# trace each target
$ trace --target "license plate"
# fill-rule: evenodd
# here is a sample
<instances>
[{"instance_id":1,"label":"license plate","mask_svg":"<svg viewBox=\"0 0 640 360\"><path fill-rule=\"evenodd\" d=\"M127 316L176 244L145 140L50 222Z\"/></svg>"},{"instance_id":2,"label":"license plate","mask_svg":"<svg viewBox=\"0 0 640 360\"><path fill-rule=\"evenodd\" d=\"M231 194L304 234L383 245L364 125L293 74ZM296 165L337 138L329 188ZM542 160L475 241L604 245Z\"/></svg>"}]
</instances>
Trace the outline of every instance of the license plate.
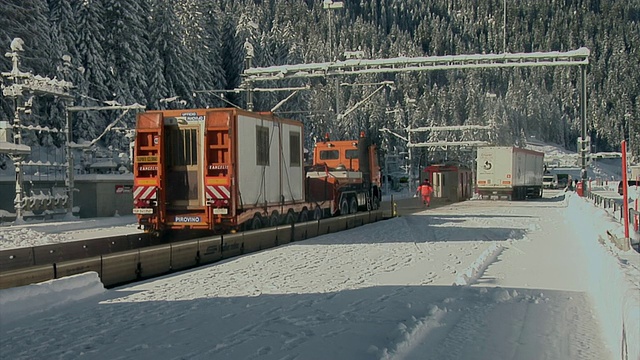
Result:
<instances>
[{"instance_id":1,"label":"license plate","mask_svg":"<svg viewBox=\"0 0 640 360\"><path fill-rule=\"evenodd\" d=\"M134 208L133 210L133 214L153 214L153 208Z\"/></svg>"},{"instance_id":2,"label":"license plate","mask_svg":"<svg viewBox=\"0 0 640 360\"><path fill-rule=\"evenodd\" d=\"M213 211L214 214L219 215L224 215L228 214L228 209L224 208L214 208Z\"/></svg>"}]
</instances>

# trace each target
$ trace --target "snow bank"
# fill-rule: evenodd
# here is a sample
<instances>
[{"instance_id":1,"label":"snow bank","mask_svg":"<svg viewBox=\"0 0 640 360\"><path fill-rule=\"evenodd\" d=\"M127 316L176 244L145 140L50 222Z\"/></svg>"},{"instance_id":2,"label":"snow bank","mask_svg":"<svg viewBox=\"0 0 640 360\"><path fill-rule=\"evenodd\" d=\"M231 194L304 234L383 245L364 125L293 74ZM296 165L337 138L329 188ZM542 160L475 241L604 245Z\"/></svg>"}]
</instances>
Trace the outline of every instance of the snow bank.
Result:
<instances>
[{"instance_id":1,"label":"snow bank","mask_svg":"<svg viewBox=\"0 0 640 360\"><path fill-rule=\"evenodd\" d=\"M585 199L577 196L568 196L569 218L583 242L583 248L590 264L589 273L590 294L593 301L595 310L602 325L604 339L612 351L619 351L615 356L619 358L640 359L640 329L640 269L623 257L640 257L634 250L622 252L607 240L606 231L617 236L621 236L622 227L602 209L595 207Z\"/></svg>"},{"instance_id":2,"label":"snow bank","mask_svg":"<svg viewBox=\"0 0 640 360\"><path fill-rule=\"evenodd\" d=\"M0 319L4 322L17 319L24 316L43 311L102 293L106 291L96 272L85 273L25 286L0 290Z\"/></svg>"},{"instance_id":3,"label":"snow bank","mask_svg":"<svg viewBox=\"0 0 640 360\"><path fill-rule=\"evenodd\" d=\"M469 285L481 277L483 273L489 265L495 261L502 251L503 247L495 242L492 242L490 246L482 252L482 254L462 273L458 275L453 285L465 286Z\"/></svg>"},{"instance_id":4,"label":"snow bank","mask_svg":"<svg viewBox=\"0 0 640 360\"><path fill-rule=\"evenodd\" d=\"M421 319L412 318L405 322L399 323L396 330L394 346L396 347L391 349L384 348L380 360L404 359L420 341L418 340L425 338L429 332L438 327L442 326L441 321L448 311L446 308L440 308L436 305L431 305L428 315Z\"/></svg>"}]
</instances>

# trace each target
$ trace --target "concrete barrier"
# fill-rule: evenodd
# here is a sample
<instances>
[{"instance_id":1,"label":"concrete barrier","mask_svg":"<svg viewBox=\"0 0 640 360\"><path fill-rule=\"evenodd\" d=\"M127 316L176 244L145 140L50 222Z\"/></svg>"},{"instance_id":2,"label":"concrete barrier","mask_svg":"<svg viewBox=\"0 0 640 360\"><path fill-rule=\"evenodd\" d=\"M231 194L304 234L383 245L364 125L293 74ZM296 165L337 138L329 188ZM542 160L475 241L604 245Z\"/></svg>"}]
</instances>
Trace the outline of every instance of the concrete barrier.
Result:
<instances>
[{"instance_id":1,"label":"concrete barrier","mask_svg":"<svg viewBox=\"0 0 640 360\"><path fill-rule=\"evenodd\" d=\"M318 232L318 220L313 220L315 221L311 221L300 223L294 224L293 229L292 241L298 241L305 240L312 237L317 236Z\"/></svg>"},{"instance_id":2,"label":"concrete barrier","mask_svg":"<svg viewBox=\"0 0 640 360\"><path fill-rule=\"evenodd\" d=\"M34 247L30 247L28 248L21 248L5 250L0 251L0 273L7 271L34 266L35 264L33 253Z\"/></svg>"},{"instance_id":3,"label":"concrete barrier","mask_svg":"<svg viewBox=\"0 0 640 360\"><path fill-rule=\"evenodd\" d=\"M76 260L66 261L54 264L55 266L55 274L56 278L60 278L83 273L93 271L101 275L102 271L102 260L101 256L96 256L98 257L94 257Z\"/></svg>"},{"instance_id":4,"label":"concrete barrier","mask_svg":"<svg viewBox=\"0 0 640 360\"><path fill-rule=\"evenodd\" d=\"M316 236L340 231L383 219L383 210L377 210L332 218L328 218L258 230L169 244L157 245L151 249L147 246L162 241L145 234L130 234L100 241L88 240L0 251L0 288L18 286L39 282L89 271L94 271L99 274L105 286L113 286L169 272L173 270L180 270L217 261L223 258L229 258L245 253L262 250L286 243L308 239Z\"/></svg>"},{"instance_id":5,"label":"concrete barrier","mask_svg":"<svg viewBox=\"0 0 640 360\"><path fill-rule=\"evenodd\" d=\"M355 213L357 214L352 214L347 216L346 219L346 229L350 229L364 225L361 216L358 216L362 214L363 213Z\"/></svg>"},{"instance_id":6,"label":"concrete barrier","mask_svg":"<svg viewBox=\"0 0 640 360\"><path fill-rule=\"evenodd\" d=\"M370 223L370 212L364 212L356 214L356 216L359 220L361 224L361 225L365 225L369 223Z\"/></svg>"},{"instance_id":7,"label":"concrete barrier","mask_svg":"<svg viewBox=\"0 0 640 360\"><path fill-rule=\"evenodd\" d=\"M24 269L9 271L0 273L0 289L3 289L32 284L54 279L54 270L52 265L44 265L42 266L36 266Z\"/></svg>"},{"instance_id":8,"label":"concrete barrier","mask_svg":"<svg viewBox=\"0 0 640 360\"><path fill-rule=\"evenodd\" d=\"M117 254L113 254L102 256L102 265L101 280L105 287L122 284L134 281L140 278L140 273L139 250L129 250L131 251L122 252Z\"/></svg>"},{"instance_id":9,"label":"concrete barrier","mask_svg":"<svg viewBox=\"0 0 640 360\"><path fill-rule=\"evenodd\" d=\"M171 269L171 247L168 245L160 245L141 249L139 249L139 259L140 263L139 274L140 278L147 278L168 273Z\"/></svg>"},{"instance_id":10,"label":"concrete barrier","mask_svg":"<svg viewBox=\"0 0 640 360\"><path fill-rule=\"evenodd\" d=\"M347 223L346 216L338 216L340 217L327 218L320 220L319 225L318 235L321 235L336 232L342 231L347 229Z\"/></svg>"},{"instance_id":11,"label":"concrete barrier","mask_svg":"<svg viewBox=\"0 0 640 360\"><path fill-rule=\"evenodd\" d=\"M141 233L143 234L131 234L125 235L129 244L129 249L134 249L151 246L160 244L160 240L148 234Z\"/></svg>"},{"instance_id":12,"label":"concrete barrier","mask_svg":"<svg viewBox=\"0 0 640 360\"><path fill-rule=\"evenodd\" d=\"M198 240L198 263L203 264L211 263L222 259L222 236L216 236L211 238L201 239Z\"/></svg>"},{"instance_id":13,"label":"concrete barrier","mask_svg":"<svg viewBox=\"0 0 640 360\"><path fill-rule=\"evenodd\" d=\"M268 229L263 229L247 231L242 233L243 253L250 253L273 247L277 245L277 228L266 228Z\"/></svg>"},{"instance_id":14,"label":"concrete barrier","mask_svg":"<svg viewBox=\"0 0 640 360\"><path fill-rule=\"evenodd\" d=\"M118 252L131 250L131 244L130 239L126 236L128 235L121 235L123 236L118 236L114 237L109 240L108 239L109 245L109 253L114 253Z\"/></svg>"},{"instance_id":15,"label":"concrete barrier","mask_svg":"<svg viewBox=\"0 0 640 360\"><path fill-rule=\"evenodd\" d=\"M199 245L197 240L192 241L184 241L169 245L171 249L171 270L181 270L190 268L196 266L198 263L198 253Z\"/></svg>"},{"instance_id":16,"label":"concrete barrier","mask_svg":"<svg viewBox=\"0 0 640 360\"><path fill-rule=\"evenodd\" d=\"M111 249L110 245L111 241L107 239L103 239L99 240L87 240L79 241L78 245L82 250L87 257L99 256L110 253ZM72 260L70 259L64 259L67 260Z\"/></svg>"},{"instance_id":17,"label":"concrete barrier","mask_svg":"<svg viewBox=\"0 0 640 360\"><path fill-rule=\"evenodd\" d=\"M277 236L276 243L277 245L281 245L286 244L291 242L293 237L293 227L292 223L287 225L281 225L277 227L276 236Z\"/></svg>"},{"instance_id":18,"label":"concrete barrier","mask_svg":"<svg viewBox=\"0 0 640 360\"><path fill-rule=\"evenodd\" d=\"M233 234L228 234L222 235L222 258L229 258L240 255L244 251L243 246L243 233L237 233Z\"/></svg>"},{"instance_id":19,"label":"concrete barrier","mask_svg":"<svg viewBox=\"0 0 640 360\"><path fill-rule=\"evenodd\" d=\"M34 263L37 265L44 265L69 260L73 260L74 255L72 255L75 249L80 252L81 246L73 243L61 243L57 244L54 244L39 246L33 248L34 256ZM75 254L76 259L81 257L81 254Z\"/></svg>"}]
</instances>

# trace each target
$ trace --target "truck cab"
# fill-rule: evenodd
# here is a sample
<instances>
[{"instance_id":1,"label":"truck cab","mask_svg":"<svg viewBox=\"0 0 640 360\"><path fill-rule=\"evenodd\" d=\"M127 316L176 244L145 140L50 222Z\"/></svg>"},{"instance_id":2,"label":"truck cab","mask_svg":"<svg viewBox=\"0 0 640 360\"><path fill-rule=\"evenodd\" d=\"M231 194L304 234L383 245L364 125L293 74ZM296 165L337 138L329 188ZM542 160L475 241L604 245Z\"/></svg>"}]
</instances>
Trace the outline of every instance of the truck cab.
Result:
<instances>
[{"instance_id":1,"label":"truck cab","mask_svg":"<svg viewBox=\"0 0 640 360\"><path fill-rule=\"evenodd\" d=\"M311 201L326 200L333 200L336 206L331 211L332 215L338 213L343 214L356 212L358 208L378 209L381 199L381 172L378 163L376 146L369 142L362 131L358 140L330 140L328 133L323 140L315 144L313 155L313 165L309 166L306 171L308 182L307 187Z\"/></svg>"}]
</instances>

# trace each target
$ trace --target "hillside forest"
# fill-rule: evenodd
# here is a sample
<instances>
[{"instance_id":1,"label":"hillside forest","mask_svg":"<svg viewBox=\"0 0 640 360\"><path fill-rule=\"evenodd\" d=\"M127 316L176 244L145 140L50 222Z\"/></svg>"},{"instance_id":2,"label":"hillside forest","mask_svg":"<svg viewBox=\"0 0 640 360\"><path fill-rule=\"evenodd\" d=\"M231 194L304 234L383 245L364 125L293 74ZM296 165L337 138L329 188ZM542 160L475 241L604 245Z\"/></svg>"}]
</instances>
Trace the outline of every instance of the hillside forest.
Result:
<instances>
[{"instance_id":1,"label":"hillside forest","mask_svg":"<svg viewBox=\"0 0 640 360\"><path fill-rule=\"evenodd\" d=\"M429 0L344 0L342 9L324 9L322 0L0 0L0 50L8 53L13 38L20 37L24 43L20 56L20 70L73 82L73 106L94 106L143 104L147 109L246 106L246 93L232 90L241 88L248 43L253 47L252 67L323 62L345 59L346 54L358 54L366 59L427 56L568 51L586 47L591 51L587 68L587 119L592 151L620 151L621 140L629 140L632 153L640 154L640 0ZM531 136L575 151L580 129L580 72L578 67L549 67L420 71L260 82L261 88L309 87L297 93L276 110L277 115L304 122L306 147L329 132L333 138L355 137L363 130L387 152L402 152L407 142L379 131L385 127L404 137L408 127L453 125L490 125L491 129L423 132L413 136L414 141L453 141L484 140L496 145L520 144ZM94 140L117 118L133 129L136 114L112 111L82 111L73 113L73 141ZM29 115L21 115L23 123L64 129L65 119L62 99L36 95ZM423 148L414 160L421 164L463 158L467 148ZM23 130L24 143L58 147L65 142L62 134ZM292 92L275 91L254 93L255 111L268 111ZM129 145L124 131L108 131L102 139L103 145L125 150ZM0 121L12 122L15 105L11 97L0 98ZM0 69L3 73L11 70L10 57L0 57ZM393 85L371 95L382 81L393 81ZM354 108L347 116L336 116Z\"/></svg>"}]
</instances>

